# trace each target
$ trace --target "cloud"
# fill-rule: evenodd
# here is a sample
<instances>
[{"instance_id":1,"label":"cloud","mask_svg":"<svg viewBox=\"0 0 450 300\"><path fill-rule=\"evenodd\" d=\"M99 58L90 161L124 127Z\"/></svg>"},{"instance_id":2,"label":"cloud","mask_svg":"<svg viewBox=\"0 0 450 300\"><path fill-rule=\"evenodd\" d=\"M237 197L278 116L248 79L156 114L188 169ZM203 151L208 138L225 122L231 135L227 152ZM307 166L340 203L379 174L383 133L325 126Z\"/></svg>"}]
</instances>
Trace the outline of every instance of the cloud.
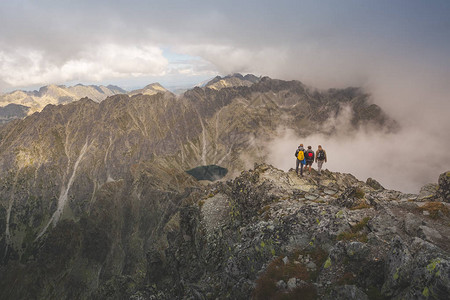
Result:
<instances>
[{"instance_id":1,"label":"cloud","mask_svg":"<svg viewBox=\"0 0 450 300\"><path fill-rule=\"evenodd\" d=\"M285 54L285 50L270 46L265 47L261 49L250 49L235 47L230 45L216 44L204 44L200 45L189 45L179 46L177 49L181 52L200 57L209 62L209 64L221 74L244 73L267 74L273 74L274 71L285 65L286 56Z\"/></svg>"},{"instance_id":2,"label":"cloud","mask_svg":"<svg viewBox=\"0 0 450 300\"><path fill-rule=\"evenodd\" d=\"M101 45L91 46L84 49L60 64L50 60L48 54L42 51L38 51L25 49L18 49L14 53L8 52L0 52L0 77L6 83L11 86L19 86L47 83L62 83L75 80L86 81L99 81L107 79L117 78L147 76L164 76L168 63L167 59L163 56L162 51L159 47L145 45L143 46L126 46L111 44L103 44Z\"/></svg>"}]
</instances>

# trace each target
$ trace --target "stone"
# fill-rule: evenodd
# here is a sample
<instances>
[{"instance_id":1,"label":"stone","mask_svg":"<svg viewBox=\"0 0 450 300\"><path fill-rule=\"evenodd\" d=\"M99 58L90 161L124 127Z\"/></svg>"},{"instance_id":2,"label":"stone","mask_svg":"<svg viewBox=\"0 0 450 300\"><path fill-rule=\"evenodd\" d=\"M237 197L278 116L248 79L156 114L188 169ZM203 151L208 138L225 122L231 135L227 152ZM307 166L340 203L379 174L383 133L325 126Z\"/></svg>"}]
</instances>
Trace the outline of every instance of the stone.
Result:
<instances>
[{"instance_id":1,"label":"stone","mask_svg":"<svg viewBox=\"0 0 450 300\"><path fill-rule=\"evenodd\" d=\"M297 279L295 278L290 278L287 283L287 289L290 290L294 290L297 286Z\"/></svg>"},{"instance_id":2,"label":"stone","mask_svg":"<svg viewBox=\"0 0 450 300\"><path fill-rule=\"evenodd\" d=\"M407 243L404 242L399 236L395 236L392 240L390 244L391 245L386 257L385 266L386 271L385 276L385 281L383 285L382 290L383 295L390 297L396 296L398 292L402 286L408 286L413 275L411 269L413 258Z\"/></svg>"},{"instance_id":3,"label":"stone","mask_svg":"<svg viewBox=\"0 0 450 300\"><path fill-rule=\"evenodd\" d=\"M206 231L210 234L215 230L225 224L228 218L230 211L230 206L228 197L223 194L219 193L214 196L205 200L201 208L201 211Z\"/></svg>"},{"instance_id":4,"label":"stone","mask_svg":"<svg viewBox=\"0 0 450 300\"><path fill-rule=\"evenodd\" d=\"M438 181L438 185L437 196L441 198L444 202L450 203L450 171L449 171L442 173L439 177Z\"/></svg>"},{"instance_id":5,"label":"stone","mask_svg":"<svg viewBox=\"0 0 450 300\"><path fill-rule=\"evenodd\" d=\"M421 225L422 225L422 221L415 215L411 213L408 213L405 217L404 223L405 231L409 234L413 236L416 236L418 232L420 224Z\"/></svg>"},{"instance_id":6,"label":"stone","mask_svg":"<svg viewBox=\"0 0 450 300\"><path fill-rule=\"evenodd\" d=\"M372 178L368 178L366 181L366 184L376 190L383 190L385 189L379 182Z\"/></svg>"},{"instance_id":7,"label":"stone","mask_svg":"<svg viewBox=\"0 0 450 300\"><path fill-rule=\"evenodd\" d=\"M287 265L289 262L289 260L287 256L285 256L282 260L285 265Z\"/></svg>"},{"instance_id":8,"label":"stone","mask_svg":"<svg viewBox=\"0 0 450 300\"><path fill-rule=\"evenodd\" d=\"M356 200L355 198L357 189L354 187L349 187L344 190L344 192L338 197L340 198L336 199L336 203L340 206L348 208L355 206L356 202Z\"/></svg>"},{"instance_id":9,"label":"stone","mask_svg":"<svg viewBox=\"0 0 450 300\"><path fill-rule=\"evenodd\" d=\"M312 261L308 262L306 265L307 269L314 271L317 269L317 268L316 264Z\"/></svg>"},{"instance_id":10,"label":"stone","mask_svg":"<svg viewBox=\"0 0 450 300\"><path fill-rule=\"evenodd\" d=\"M338 192L335 190L334 190L326 188L325 190L324 188L324 193L328 195L334 195Z\"/></svg>"},{"instance_id":11,"label":"stone","mask_svg":"<svg viewBox=\"0 0 450 300\"><path fill-rule=\"evenodd\" d=\"M319 196L316 194L308 194L304 197L308 200L312 200L310 201L316 200Z\"/></svg>"},{"instance_id":12,"label":"stone","mask_svg":"<svg viewBox=\"0 0 450 300\"><path fill-rule=\"evenodd\" d=\"M422 187L417 198L417 201L433 201L436 197L436 195L438 190L438 186L437 184L429 183L431 184L427 184Z\"/></svg>"},{"instance_id":13,"label":"stone","mask_svg":"<svg viewBox=\"0 0 450 300\"><path fill-rule=\"evenodd\" d=\"M276 283L276 287L280 290L285 290L287 289L287 285L285 281L281 280L280 280Z\"/></svg>"},{"instance_id":14,"label":"stone","mask_svg":"<svg viewBox=\"0 0 450 300\"><path fill-rule=\"evenodd\" d=\"M421 237L427 239L425 240L432 241L437 240L442 238L441 234L436 230L427 226L419 226L419 229Z\"/></svg>"}]
</instances>

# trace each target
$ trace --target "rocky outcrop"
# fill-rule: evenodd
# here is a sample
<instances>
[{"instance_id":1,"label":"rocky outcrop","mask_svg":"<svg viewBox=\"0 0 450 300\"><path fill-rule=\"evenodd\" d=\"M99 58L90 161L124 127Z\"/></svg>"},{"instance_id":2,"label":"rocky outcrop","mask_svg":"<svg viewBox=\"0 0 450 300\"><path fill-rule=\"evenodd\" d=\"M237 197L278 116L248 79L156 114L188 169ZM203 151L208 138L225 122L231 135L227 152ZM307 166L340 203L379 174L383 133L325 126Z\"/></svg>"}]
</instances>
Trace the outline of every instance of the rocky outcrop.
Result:
<instances>
[{"instance_id":1,"label":"rocky outcrop","mask_svg":"<svg viewBox=\"0 0 450 300\"><path fill-rule=\"evenodd\" d=\"M450 172L445 172L440 175L438 179L438 183L430 183L423 186L420 190L417 200L422 201L439 201L450 202Z\"/></svg>"},{"instance_id":2,"label":"rocky outcrop","mask_svg":"<svg viewBox=\"0 0 450 300\"><path fill-rule=\"evenodd\" d=\"M279 297L305 297L313 299L444 299L450 291L449 271L450 229L448 212L435 219L422 213L421 202L416 201L417 195L405 194L396 191L375 189L349 175L324 171L320 177L314 174L300 179L293 170L286 173L267 165L261 164L231 181L211 185L203 191L197 191L185 199L177 224L168 236L168 244L161 254L165 259L162 263L168 273L183 279L174 291L168 275L158 284L156 290L146 290L148 296L185 299L219 298L232 299L271 299ZM342 205L341 199L347 199L346 205Z\"/></svg>"},{"instance_id":3,"label":"rocky outcrop","mask_svg":"<svg viewBox=\"0 0 450 300\"><path fill-rule=\"evenodd\" d=\"M372 178L368 178L366 181L366 184L371 187L375 189L376 190L383 190L384 188L378 181Z\"/></svg>"},{"instance_id":4,"label":"rocky outcrop","mask_svg":"<svg viewBox=\"0 0 450 300\"><path fill-rule=\"evenodd\" d=\"M448 203L450 202L450 172L444 172L446 173L442 173L439 177L439 181L438 182L439 186L437 192L437 196L439 197L444 201Z\"/></svg>"}]
</instances>

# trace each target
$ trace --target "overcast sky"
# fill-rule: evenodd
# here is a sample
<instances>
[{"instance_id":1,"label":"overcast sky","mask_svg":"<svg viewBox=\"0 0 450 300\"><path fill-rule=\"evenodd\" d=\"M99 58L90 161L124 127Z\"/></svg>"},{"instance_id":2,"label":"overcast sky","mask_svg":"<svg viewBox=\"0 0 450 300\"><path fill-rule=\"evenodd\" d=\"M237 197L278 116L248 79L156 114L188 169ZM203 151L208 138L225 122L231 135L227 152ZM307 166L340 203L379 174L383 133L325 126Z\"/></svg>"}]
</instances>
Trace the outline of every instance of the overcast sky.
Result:
<instances>
[{"instance_id":1,"label":"overcast sky","mask_svg":"<svg viewBox=\"0 0 450 300\"><path fill-rule=\"evenodd\" d=\"M423 133L417 136L418 145L404 146L425 148L427 144L448 153L450 122L450 1L380 0L278 1L254 0L226 1L173 1L99 0L95 1L75 0L12 0L0 2L0 93L17 89L28 89L50 84L116 84L126 89L139 88L156 81L168 86L194 84L216 75L224 75L235 72L250 73L282 79L296 79L318 88L361 86L373 95L372 100L409 128L419 128ZM441 168L449 167L450 157L438 154Z\"/></svg>"},{"instance_id":2,"label":"overcast sky","mask_svg":"<svg viewBox=\"0 0 450 300\"><path fill-rule=\"evenodd\" d=\"M324 87L368 84L381 73L391 76L400 76L399 72L421 71L425 74L434 73L448 76L450 63L450 1L365 1L361 0L349 1L260 1L161 1L123 1L11 0L0 2L0 85L1 89L70 82L93 83L121 82L127 85L146 83L147 78L164 81L191 76L193 83L198 78L235 72L250 73L285 79L298 79L316 86Z\"/></svg>"}]
</instances>

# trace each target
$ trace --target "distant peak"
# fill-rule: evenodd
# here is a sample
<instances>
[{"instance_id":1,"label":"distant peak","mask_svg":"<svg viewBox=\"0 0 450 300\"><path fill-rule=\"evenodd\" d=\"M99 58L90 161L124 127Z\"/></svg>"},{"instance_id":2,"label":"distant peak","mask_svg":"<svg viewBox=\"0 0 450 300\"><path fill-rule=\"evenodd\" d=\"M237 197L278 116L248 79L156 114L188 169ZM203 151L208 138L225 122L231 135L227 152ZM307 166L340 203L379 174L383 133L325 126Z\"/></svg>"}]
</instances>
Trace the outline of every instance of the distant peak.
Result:
<instances>
[{"instance_id":1,"label":"distant peak","mask_svg":"<svg viewBox=\"0 0 450 300\"><path fill-rule=\"evenodd\" d=\"M238 73L232 73L234 74L227 75L223 77L219 76L217 76L206 84L205 87L207 87L213 89L219 89L229 87L246 86L250 86L260 81L260 77L258 77L252 74L248 74L244 76L242 74Z\"/></svg>"},{"instance_id":2,"label":"distant peak","mask_svg":"<svg viewBox=\"0 0 450 300\"><path fill-rule=\"evenodd\" d=\"M132 96L135 95L139 94L148 95L153 95L153 94L169 92L169 91L160 84L156 82L157 83L153 83L149 84L143 88L129 92L128 95Z\"/></svg>"},{"instance_id":3,"label":"distant peak","mask_svg":"<svg viewBox=\"0 0 450 300\"><path fill-rule=\"evenodd\" d=\"M62 87L54 84L50 84L45 86L44 86L39 89L39 93L45 93L49 91L53 91L58 90Z\"/></svg>"},{"instance_id":4,"label":"distant peak","mask_svg":"<svg viewBox=\"0 0 450 300\"><path fill-rule=\"evenodd\" d=\"M154 83L149 84L143 88L146 89L151 88L156 89L154 88L159 89L165 89L160 83L156 82Z\"/></svg>"}]
</instances>

